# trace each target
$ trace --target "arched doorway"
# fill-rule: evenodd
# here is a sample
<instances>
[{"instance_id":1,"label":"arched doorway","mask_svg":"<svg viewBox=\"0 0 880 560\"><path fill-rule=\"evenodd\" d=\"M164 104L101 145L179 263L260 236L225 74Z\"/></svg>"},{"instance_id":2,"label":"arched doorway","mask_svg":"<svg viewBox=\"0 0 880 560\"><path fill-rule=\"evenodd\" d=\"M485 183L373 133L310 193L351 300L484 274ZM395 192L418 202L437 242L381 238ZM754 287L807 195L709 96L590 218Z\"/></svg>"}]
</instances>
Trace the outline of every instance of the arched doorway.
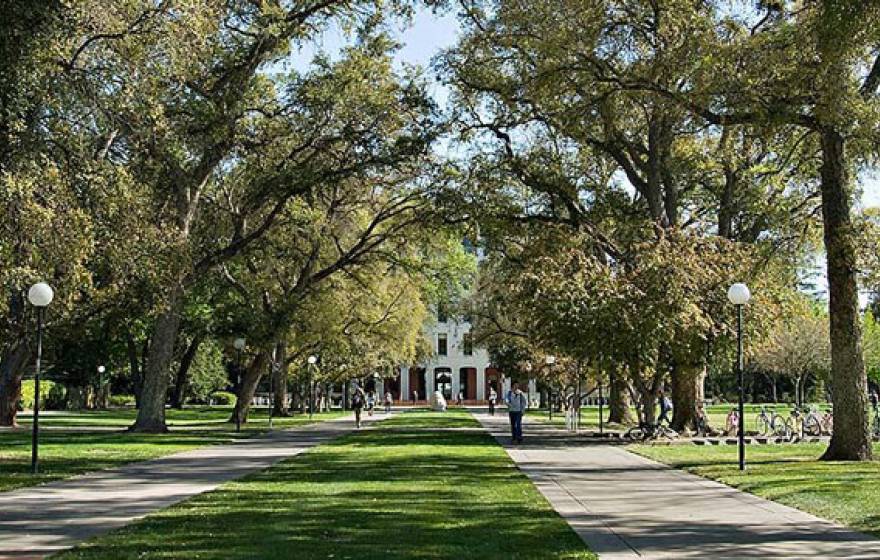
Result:
<instances>
[{"instance_id":1,"label":"arched doorway","mask_svg":"<svg viewBox=\"0 0 880 560\"><path fill-rule=\"evenodd\" d=\"M501 373L495 368L490 367L485 369L485 393L487 400L492 389L494 389L498 397L499 401L504 398Z\"/></svg>"},{"instance_id":2,"label":"arched doorway","mask_svg":"<svg viewBox=\"0 0 880 560\"><path fill-rule=\"evenodd\" d=\"M459 372L460 384L460 390L463 394L465 400L475 400L477 392L477 372L476 368L468 367L460 368Z\"/></svg>"},{"instance_id":3,"label":"arched doorway","mask_svg":"<svg viewBox=\"0 0 880 560\"><path fill-rule=\"evenodd\" d=\"M426 393L425 372L425 368L412 367L409 372L409 379L410 395L405 396L405 398L415 401L422 401L427 399L430 397Z\"/></svg>"},{"instance_id":4,"label":"arched doorway","mask_svg":"<svg viewBox=\"0 0 880 560\"><path fill-rule=\"evenodd\" d=\"M452 387L452 373L450 368L436 368L434 371L434 380L435 390L440 392L448 402L453 399Z\"/></svg>"}]
</instances>

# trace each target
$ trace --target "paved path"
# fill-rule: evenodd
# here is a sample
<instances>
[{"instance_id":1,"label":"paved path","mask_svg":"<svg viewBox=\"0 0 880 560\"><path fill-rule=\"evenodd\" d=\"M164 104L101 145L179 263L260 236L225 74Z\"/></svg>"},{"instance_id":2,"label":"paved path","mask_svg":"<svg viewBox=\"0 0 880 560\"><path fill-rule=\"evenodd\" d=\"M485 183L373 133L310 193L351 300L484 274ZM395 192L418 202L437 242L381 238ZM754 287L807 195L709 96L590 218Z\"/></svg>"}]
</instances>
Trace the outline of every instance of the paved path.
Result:
<instances>
[{"instance_id":1,"label":"paved path","mask_svg":"<svg viewBox=\"0 0 880 560\"><path fill-rule=\"evenodd\" d=\"M539 422L526 420L526 444L511 447L506 413L491 417L483 410L473 410L475 416L506 448L509 455L581 537L602 560L672 558L676 559L769 558L880 559L880 541L808 514L657 463L611 445L594 443Z\"/></svg>"},{"instance_id":2,"label":"paved path","mask_svg":"<svg viewBox=\"0 0 880 560\"><path fill-rule=\"evenodd\" d=\"M217 487L223 483L266 468L281 460L301 453L312 447L351 432L354 428L353 416L287 430L281 430L226 445L209 446L160 458L93 473L35 487L0 493L0 559L38 558L73 546L83 540L122 526L148 514ZM373 422L388 417L381 413L371 417L364 415L365 422Z\"/></svg>"}]
</instances>

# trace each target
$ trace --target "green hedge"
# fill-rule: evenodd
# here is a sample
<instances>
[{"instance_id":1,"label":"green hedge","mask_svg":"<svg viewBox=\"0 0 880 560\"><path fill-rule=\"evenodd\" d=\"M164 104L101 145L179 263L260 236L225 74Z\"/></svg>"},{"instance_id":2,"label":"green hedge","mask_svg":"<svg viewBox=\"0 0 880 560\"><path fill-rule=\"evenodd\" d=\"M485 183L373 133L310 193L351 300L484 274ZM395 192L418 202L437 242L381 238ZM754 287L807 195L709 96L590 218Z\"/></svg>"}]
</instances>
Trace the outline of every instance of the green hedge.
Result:
<instances>
[{"instance_id":1,"label":"green hedge","mask_svg":"<svg viewBox=\"0 0 880 560\"><path fill-rule=\"evenodd\" d=\"M136 405L136 400L134 395L124 394L118 395L111 395L109 399L109 405L113 407L130 407Z\"/></svg>"},{"instance_id":2,"label":"green hedge","mask_svg":"<svg viewBox=\"0 0 880 560\"><path fill-rule=\"evenodd\" d=\"M21 395L18 405L18 410L32 410L34 406L35 389L33 380L25 380L22 382ZM41 380L40 386L41 390L41 408L47 408L47 404L54 404L49 397L53 390L56 384L54 382L46 380ZM63 408L63 401L61 405Z\"/></svg>"},{"instance_id":3,"label":"green hedge","mask_svg":"<svg viewBox=\"0 0 880 560\"><path fill-rule=\"evenodd\" d=\"M220 391L216 391L210 395L212 404L221 405L230 405L235 406L237 398L235 394L228 392Z\"/></svg>"}]
</instances>

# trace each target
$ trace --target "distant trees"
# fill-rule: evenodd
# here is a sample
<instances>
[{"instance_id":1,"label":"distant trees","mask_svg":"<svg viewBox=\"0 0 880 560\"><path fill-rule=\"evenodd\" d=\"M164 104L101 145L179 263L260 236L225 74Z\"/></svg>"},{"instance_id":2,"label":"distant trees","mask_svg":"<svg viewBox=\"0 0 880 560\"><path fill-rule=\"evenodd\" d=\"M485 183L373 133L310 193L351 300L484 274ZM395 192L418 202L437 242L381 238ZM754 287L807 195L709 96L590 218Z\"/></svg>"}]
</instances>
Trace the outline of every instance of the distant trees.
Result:
<instances>
[{"instance_id":1,"label":"distant trees","mask_svg":"<svg viewBox=\"0 0 880 560\"><path fill-rule=\"evenodd\" d=\"M767 336L753 351L751 361L759 369L777 377L787 377L793 382L795 403L800 406L806 402L806 383L811 377L814 381L827 378L830 368L830 346L828 334L828 318L823 313L800 306L799 312L791 314L774 325Z\"/></svg>"}]
</instances>

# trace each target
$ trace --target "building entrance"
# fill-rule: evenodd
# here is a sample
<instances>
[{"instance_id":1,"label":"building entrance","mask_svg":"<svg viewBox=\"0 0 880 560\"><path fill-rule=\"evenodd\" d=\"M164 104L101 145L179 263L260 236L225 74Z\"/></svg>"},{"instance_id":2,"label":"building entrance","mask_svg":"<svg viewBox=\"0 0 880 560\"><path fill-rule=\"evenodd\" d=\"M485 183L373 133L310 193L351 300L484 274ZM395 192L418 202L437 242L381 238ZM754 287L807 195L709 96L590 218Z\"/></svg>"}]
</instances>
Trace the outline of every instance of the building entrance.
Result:
<instances>
[{"instance_id":1,"label":"building entrance","mask_svg":"<svg viewBox=\"0 0 880 560\"><path fill-rule=\"evenodd\" d=\"M435 390L440 392L448 402L453 398L452 389L452 377L451 370L447 369L444 370L440 369L435 369Z\"/></svg>"}]
</instances>

